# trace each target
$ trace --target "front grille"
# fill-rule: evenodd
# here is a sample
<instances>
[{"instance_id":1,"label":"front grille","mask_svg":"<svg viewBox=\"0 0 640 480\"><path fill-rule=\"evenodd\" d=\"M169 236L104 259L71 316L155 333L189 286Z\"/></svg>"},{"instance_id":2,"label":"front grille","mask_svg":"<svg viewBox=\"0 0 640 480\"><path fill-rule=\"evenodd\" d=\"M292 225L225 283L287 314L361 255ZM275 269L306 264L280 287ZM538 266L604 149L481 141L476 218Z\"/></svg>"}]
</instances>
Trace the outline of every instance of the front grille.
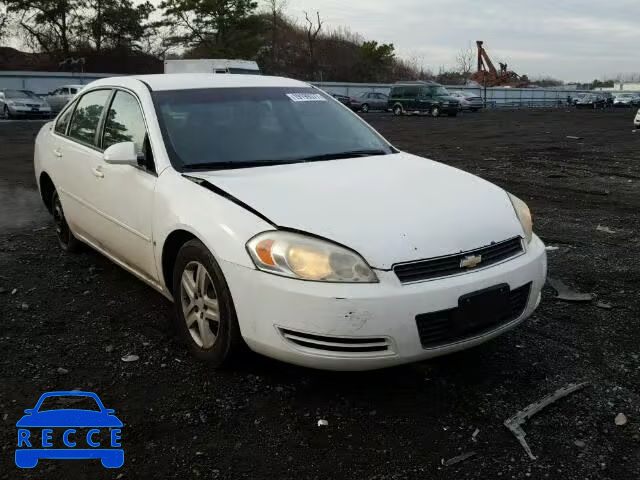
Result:
<instances>
[{"instance_id":1,"label":"front grille","mask_svg":"<svg viewBox=\"0 0 640 480\"><path fill-rule=\"evenodd\" d=\"M336 352L358 356L363 354L388 353L392 353L390 341L382 337L341 337L312 334L281 328L279 329L286 340L297 346L326 353Z\"/></svg>"},{"instance_id":2,"label":"front grille","mask_svg":"<svg viewBox=\"0 0 640 480\"><path fill-rule=\"evenodd\" d=\"M523 252L522 242L519 236L511 239L474 250L463 252L448 256L434 258L396 265L392 268L402 283L408 283L427 280L464 273L493 265L518 255ZM461 261L469 256L481 256L481 261L473 268L461 267Z\"/></svg>"},{"instance_id":3,"label":"front grille","mask_svg":"<svg viewBox=\"0 0 640 480\"><path fill-rule=\"evenodd\" d=\"M451 309L416 315L416 322L421 343L424 348L432 348L445 345L478 336L487 333L520 317L524 311L528 302L531 288L531 282L509 292L509 297L506 309L498 313L492 318L484 318L480 326L464 325L456 324L454 317L458 307ZM480 318L484 312L477 312Z\"/></svg>"}]
</instances>

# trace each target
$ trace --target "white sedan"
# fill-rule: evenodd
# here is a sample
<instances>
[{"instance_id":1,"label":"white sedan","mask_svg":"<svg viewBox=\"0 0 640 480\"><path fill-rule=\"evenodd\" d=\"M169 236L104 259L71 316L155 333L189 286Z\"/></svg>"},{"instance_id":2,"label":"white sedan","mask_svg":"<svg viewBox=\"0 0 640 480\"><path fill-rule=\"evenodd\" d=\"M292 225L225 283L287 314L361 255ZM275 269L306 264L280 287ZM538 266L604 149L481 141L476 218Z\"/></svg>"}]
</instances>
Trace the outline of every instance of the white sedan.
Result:
<instances>
[{"instance_id":1,"label":"white sedan","mask_svg":"<svg viewBox=\"0 0 640 480\"><path fill-rule=\"evenodd\" d=\"M324 92L297 80L264 76L180 74L109 78L90 83L54 120L43 127L36 139L35 170L43 201L53 215L60 246L70 252L83 242L100 252L175 302L177 330L195 356L217 366L239 354L245 345L259 353L303 366L339 370L365 370L413 362L472 347L508 331L530 316L538 304L546 273L545 248L533 231L528 206L500 188L463 171L395 149L359 117Z\"/></svg>"}]
</instances>

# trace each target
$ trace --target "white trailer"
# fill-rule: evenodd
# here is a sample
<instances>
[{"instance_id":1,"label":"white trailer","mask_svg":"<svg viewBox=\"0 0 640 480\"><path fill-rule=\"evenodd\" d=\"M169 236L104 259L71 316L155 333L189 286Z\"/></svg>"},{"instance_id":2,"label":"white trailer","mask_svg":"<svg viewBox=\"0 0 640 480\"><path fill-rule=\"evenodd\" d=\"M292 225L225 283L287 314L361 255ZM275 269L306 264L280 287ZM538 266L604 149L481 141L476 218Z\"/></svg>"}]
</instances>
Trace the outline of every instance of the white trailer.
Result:
<instances>
[{"instance_id":1,"label":"white trailer","mask_svg":"<svg viewBox=\"0 0 640 480\"><path fill-rule=\"evenodd\" d=\"M231 59L186 59L182 60L165 60L164 65L164 73L202 73L225 74L251 74L260 75L261 73L258 64L254 61Z\"/></svg>"}]
</instances>

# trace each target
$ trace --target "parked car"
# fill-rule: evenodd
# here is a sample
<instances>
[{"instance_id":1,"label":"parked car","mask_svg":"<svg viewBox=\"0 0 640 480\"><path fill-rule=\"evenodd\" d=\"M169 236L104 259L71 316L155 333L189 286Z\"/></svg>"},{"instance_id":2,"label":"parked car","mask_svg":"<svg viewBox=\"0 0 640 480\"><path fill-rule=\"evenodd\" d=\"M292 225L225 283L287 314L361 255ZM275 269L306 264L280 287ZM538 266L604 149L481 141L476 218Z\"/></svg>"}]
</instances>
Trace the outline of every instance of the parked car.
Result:
<instances>
[{"instance_id":1,"label":"parked car","mask_svg":"<svg viewBox=\"0 0 640 480\"><path fill-rule=\"evenodd\" d=\"M586 108L597 109L599 108L604 109L606 106L606 100L601 95L597 94L587 94L582 97L576 104L576 108Z\"/></svg>"},{"instance_id":2,"label":"parked car","mask_svg":"<svg viewBox=\"0 0 640 480\"><path fill-rule=\"evenodd\" d=\"M531 214L525 203L494 184L446 165L397 150L358 116L341 107L331 96L305 83L291 79L250 75L168 74L104 78L91 83L36 137L34 164L40 195L55 220L58 243L67 253L77 249L80 242L88 244L175 302L177 332L195 356L217 367L241 351L243 342L255 351L287 362L323 369L364 370L414 362L472 347L510 330L530 316L537 306L546 275L545 246L532 230Z\"/></svg>"},{"instance_id":3,"label":"parked car","mask_svg":"<svg viewBox=\"0 0 640 480\"><path fill-rule=\"evenodd\" d=\"M576 93L574 97L572 97L572 99L573 105L577 105L579 101L589 94L585 92L579 92L581 93Z\"/></svg>"},{"instance_id":4,"label":"parked car","mask_svg":"<svg viewBox=\"0 0 640 480\"><path fill-rule=\"evenodd\" d=\"M459 101L449 93L445 87L434 82L407 82L394 85L391 89L388 104L388 108L392 110L395 115L401 115L405 113L427 113L434 117L444 114L451 116L456 116L458 112L460 105Z\"/></svg>"},{"instance_id":5,"label":"parked car","mask_svg":"<svg viewBox=\"0 0 640 480\"><path fill-rule=\"evenodd\" d=\"M634 121L634 125L636 129L640 129L640 109L639 109L636 114Z\"/></svg>"},{"instance_id":6,"label":"parked car","mask_svg":"<svg viewBox=\"0 0 640 480\"><path fill-rule=\"evenodd\" d=\"M52 112L48 103L37 96L33 92L21 90L8 89L0 90L0 113L2 117L6 119L18 117L36 116L39 117L50 117Z\"/></svg>"},{"instance_id":7,"label":"parked car","mask_svg":"<svg viewBox=\"0 0 640 480\"><path fill-rule=\"evenodd\" d=\"M460 109L474 112L479 110L484 107L484 102L482 98L472 92L462 91L455 91L451 92L451 96L455 97L460 103Z\"/></svg>"},{"instance_id":8,"label":"parked car","mask_svg":"<svg viewBox=\"0 0 640 480\"><path fill-rule=\"evenodd\" d=\"M360 103L360 111L366 113L372 110L387 110L388 104L388 96L382 93L376 92L364 92L358 96L356 100Z\"/></svg>"},{"instance_id":9,"label":"parked car","mask_svg":"<svg viewBox=\"0 0 640 480\"><path fill-rule=\"evenodd\" d=\"M633 93L620 93L622 94L617 94L614 100L614 107L620 107L631 108L635 106L640 106L640 95Z\"/></svg>"},{"instance_id":10,"label":"parked car","mask_svg":"<svg viewBox=\"0 0 640 480\"><path fill-rule=\"evenodd\" d=\"M46 98L47 101L50 105L54 113L59 112L83 87L83 85L66 85L56 89L48 94Z\"/></svg>"},{"instance_id":11,"label":"parked car","mask_svg":"<svg viewBox=\"0 0 640 480\"><path fill-rule=\"evenodd\" d=\"M599 96L600 95L604 98L606 105L606 107L610 107L614 106L614 99L615 99L614 95L610 92L599 92Z\"/></svg>"},{"instance_id":12,"label":"parked car","mask_svg":"<svg viewBox=\"0 0 640 480\"><path fill-rule=\"evenodd\" d=\"M353 98L349 96L338 94L330 94L335 98L341 103L348 107L354 111L358 111L359 110L361 106L360 102Z\"/></svg>"}]
</instances>

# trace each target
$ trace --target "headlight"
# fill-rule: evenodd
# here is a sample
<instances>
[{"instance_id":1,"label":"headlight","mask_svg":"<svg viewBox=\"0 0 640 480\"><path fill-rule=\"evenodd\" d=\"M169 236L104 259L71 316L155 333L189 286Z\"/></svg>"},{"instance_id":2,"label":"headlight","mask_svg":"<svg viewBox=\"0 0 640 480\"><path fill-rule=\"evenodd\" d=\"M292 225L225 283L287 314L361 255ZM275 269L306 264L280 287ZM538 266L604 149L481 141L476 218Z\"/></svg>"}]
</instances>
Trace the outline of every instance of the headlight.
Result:
<instances>
[{"instance_id":1,"label":"headlight","mask_svg":"<svg viewBox=\"0 0 640 480\"><path fill-rule=\"evenodd\" d=\"M269 231L260 234L251 239L247 244L247 249L257 268L264 271L288 277L314 281L354 283L373 283L378 282L376 275L363 259L356 253L331 242L300 234L282 231Z\"/></svg>"},{"instance_id":2,"label":"headlight","mask_svg":"<svg viewBox=\"0 0 640 480\"><path fill-rule=\"evenodd\" d=\"M522 226L524 231L527 244L531 241L533 233L533 226L532 217L531 213L527 204L512 194L508 193L510 199L516 214Z\"/></svg>"}]
</instances>

